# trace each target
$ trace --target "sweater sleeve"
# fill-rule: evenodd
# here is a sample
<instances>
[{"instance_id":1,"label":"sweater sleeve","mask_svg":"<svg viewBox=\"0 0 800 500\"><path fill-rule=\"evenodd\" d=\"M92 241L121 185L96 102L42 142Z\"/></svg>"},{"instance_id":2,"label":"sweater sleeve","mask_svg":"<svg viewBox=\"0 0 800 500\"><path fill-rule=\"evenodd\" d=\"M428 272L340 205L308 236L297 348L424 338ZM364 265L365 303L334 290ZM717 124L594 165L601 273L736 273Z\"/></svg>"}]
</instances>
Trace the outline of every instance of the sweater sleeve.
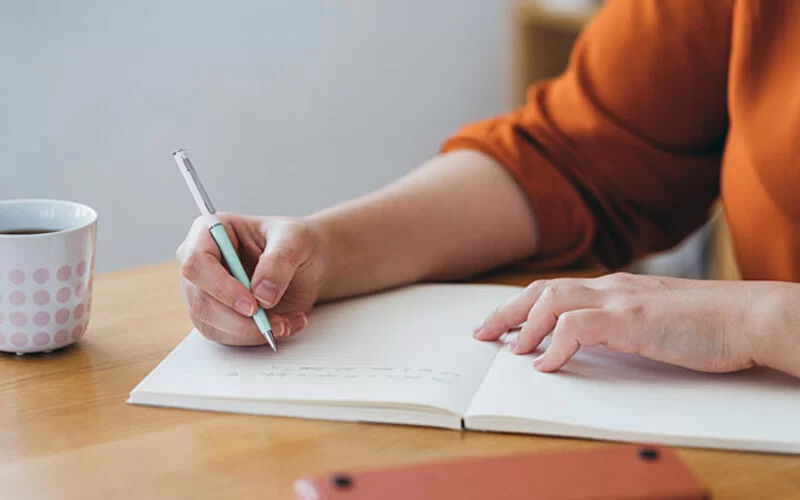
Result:
<instances>
[{"instance_id":1,"label":"sweater sleeve","mask_svg":"<svg viewBox=\"0 0 800 500\"><path fill-rule=\"evenodd\" d=\"M728 129L726 87L731 35L731 5L723 0L608 0L575 42L567 69L561 76L531 86L524 106L505 115L465 125L442 145L443 152L464 148L478 150L494 158L507 169L526 193L539 225L539 249L530 261L537 267L559 267L590 260L609 268L621 268L637 258L673 247L707 220L710 208L718 196L721 158Z\"/></svg>"}]
</instances>

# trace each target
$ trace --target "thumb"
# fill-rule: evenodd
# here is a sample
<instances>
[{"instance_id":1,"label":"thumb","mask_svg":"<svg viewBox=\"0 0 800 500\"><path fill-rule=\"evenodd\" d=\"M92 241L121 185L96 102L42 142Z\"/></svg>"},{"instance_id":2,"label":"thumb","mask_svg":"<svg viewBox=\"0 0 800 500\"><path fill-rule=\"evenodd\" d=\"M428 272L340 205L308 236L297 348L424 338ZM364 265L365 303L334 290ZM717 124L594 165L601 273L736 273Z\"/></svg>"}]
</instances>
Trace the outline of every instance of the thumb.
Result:
<instances>
[{"instance_id":1,"label":"thumb","mask_svg":"<svg viewBox=\"0 0 800 500\"><path fill-rule=\"evenodd\" d=\"M263 308L271 308L280 302L286 290L294 278L299 267L303 264L310 254L310 241L305 231L299 224L291 223L285 223L268 230L265 249L259 258L252 279L252 291Z\"/></svg>"}]
</instances>

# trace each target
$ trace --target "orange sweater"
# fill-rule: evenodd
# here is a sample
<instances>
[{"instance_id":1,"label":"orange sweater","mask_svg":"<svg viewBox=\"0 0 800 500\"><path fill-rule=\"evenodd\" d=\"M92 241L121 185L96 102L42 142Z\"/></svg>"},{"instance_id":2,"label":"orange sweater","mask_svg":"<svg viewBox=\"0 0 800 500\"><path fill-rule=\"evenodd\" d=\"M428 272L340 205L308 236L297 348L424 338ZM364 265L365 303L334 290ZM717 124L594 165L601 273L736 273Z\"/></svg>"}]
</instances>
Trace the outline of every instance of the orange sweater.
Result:
<instances>
[{"instance_id":1,"label":"orange sweater","mask_svg":"<svg viewBox=\"0 0 800 500\"><path fill-rule=\"evenodd\" d=\"M512 173L527 194L540 226L540 250L533 260L537 266L563 266L591 258L610 268L622 267L635 258L672 247L704 223L714 202L721 197L731 231L738 265L744 279L800 281L800 201L794 198L800 194L800 0L609 0L579 37L564 75L531 87L526 106L506 115L466 126L443 144L443 152L461 148L477 149L497 159Z\"/></svg>"}]
</instances>

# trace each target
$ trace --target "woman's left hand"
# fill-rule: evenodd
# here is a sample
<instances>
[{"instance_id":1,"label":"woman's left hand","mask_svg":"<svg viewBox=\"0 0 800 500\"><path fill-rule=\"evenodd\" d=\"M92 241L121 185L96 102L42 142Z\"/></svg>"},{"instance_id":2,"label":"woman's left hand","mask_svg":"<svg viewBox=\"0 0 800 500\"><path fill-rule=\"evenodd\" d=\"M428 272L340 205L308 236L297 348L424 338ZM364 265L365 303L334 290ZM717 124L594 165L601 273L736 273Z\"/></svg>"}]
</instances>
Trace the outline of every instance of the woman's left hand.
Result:
<instances>
[{"instance_id":1,"label":"woman's left hand","mask_svg":"<svg viewBox=\"0 0 800 500\"><path fill-rule=\"evenodd\" d=\"M637 354L651 359L705 372L732 372L758 365L774 365L781 352L774 352L786 324L780 324L781 308L785 306L783 299L787 294L797 296L797 285L765 282L704 281L617 273L594 279L560 279L535 281L492 313L474 333L479 340L496 340L504 333L524 322L513 350L516 355L533 353L548 334L552 334L551 345L533 362L536 369L547 372L558 370L583 346L603 345L615 351ZM796 352L800 342L796 341L787 346Z\"/></svg>"}]
</instances>

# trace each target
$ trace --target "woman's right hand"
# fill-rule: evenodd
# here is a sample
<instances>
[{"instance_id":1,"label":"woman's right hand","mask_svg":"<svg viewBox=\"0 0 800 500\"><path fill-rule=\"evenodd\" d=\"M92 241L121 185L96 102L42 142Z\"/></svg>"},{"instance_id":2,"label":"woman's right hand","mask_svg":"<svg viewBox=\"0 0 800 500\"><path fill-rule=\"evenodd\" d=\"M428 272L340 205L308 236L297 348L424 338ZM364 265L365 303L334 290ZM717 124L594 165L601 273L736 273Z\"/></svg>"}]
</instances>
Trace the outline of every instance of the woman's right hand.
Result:
<instances>
[{"instance_id":1,"label":"woman's right hand","mask_svg":"<svg viewBox=\"0 0 800 500\"><path fill-rule=\"evenodd\" d=\"M234 214L218 214L251 280L251 291L244 286L229 273L216 244L210 234L207 221L201 217L196 220L177 252L183 278L182 287L189 312L194 325L206 338L225 345L248 346L265 344L266 340L260 333L251 317L259 304L267 312L276 340L284 339L302 330L307 323L307 315L317 299L322 285L326 260L322 236L315 226L303 219L253 217Z\"/></svg>"}]
</instances>

